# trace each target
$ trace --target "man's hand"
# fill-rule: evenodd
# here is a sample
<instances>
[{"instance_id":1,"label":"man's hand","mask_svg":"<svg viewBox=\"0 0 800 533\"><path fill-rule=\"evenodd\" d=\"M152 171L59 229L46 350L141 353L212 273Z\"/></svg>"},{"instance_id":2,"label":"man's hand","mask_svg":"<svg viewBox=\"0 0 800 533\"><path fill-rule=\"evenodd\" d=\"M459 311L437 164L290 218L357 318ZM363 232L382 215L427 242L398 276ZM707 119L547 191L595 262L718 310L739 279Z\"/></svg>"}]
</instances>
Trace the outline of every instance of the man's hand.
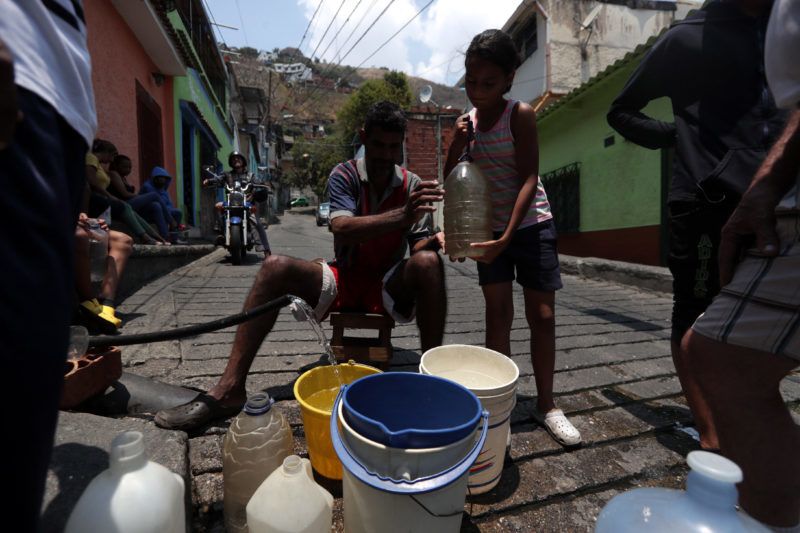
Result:
<instances>
[{"instance_id":1,"label":"man's hand","mask_svg":"<svg viewBox=\"0 0 800 533\"><path fill-rule=\"evenodd\" d=\"M476 261L488 264L493 262L504 250L508 245L510 241L510 238L501 237L500 239L488 241L480 243L471 243L470 246L477 249L484 249L485 251L484 255L477 257L473 257Z\"/></svg>"},{"instance_id":2,"label":"man's hand","mask_svg":"<svg viewBox=\"0 0 800 533\"><path fill-rule=\"evenodd\" d=\"M779 241L776 231L776 222L774 210L784 195L796 182L796 177L800 167L800 110L792 113L782 134L773 146L735 210L722 230L719 255L720 281L723 286L731 282L736 264L741 257L744 248L755 241L755 249L750 252L769 257L776 256L779 251Z\"/></svg>"},{"instance_id":3,"label":"man's hand","mask_svg":"<svg viewBox=\"0 0 800 533\"><path fill-rule=\"evenodd\" d=\"M409 196L409 198L404 210L406 220L412 224L417 222L423 217L425 213L431 213L435 211L436 207L430 203L435 202L441 202L444 194L443 190L439 189L437 180L430 180L428 181L421 181L420 183Z\"/></svg>"},{"instance_id":4,"label":"man's hand","mask_svg":"<svg viewBox=\"0 0 800 533\"><path fill-rule=\"evenodd\" d=\"M767 182L761 181L748 190L722 230L719 254L720 281L722 286L726 285L731 281L735 268L743 253L745 248L753 244L755 239L755 248L758 254L771 257L778 254L779 243L776 231L776 222L774 210L780 198Z\"/></svg>"},{"instance_id":5,"label":"man's hand","mask_svg":"<svg viewBox=\"0 0 800 533\"><path fill-rule=\"evenodd\" d=\"M0 150L4 149L11 143L17 123L22 120L22 114L18 109L16 87L14 81L14 73L13 60L9 51L1 39L0 41Z\"/></svg>"}]
</instances>

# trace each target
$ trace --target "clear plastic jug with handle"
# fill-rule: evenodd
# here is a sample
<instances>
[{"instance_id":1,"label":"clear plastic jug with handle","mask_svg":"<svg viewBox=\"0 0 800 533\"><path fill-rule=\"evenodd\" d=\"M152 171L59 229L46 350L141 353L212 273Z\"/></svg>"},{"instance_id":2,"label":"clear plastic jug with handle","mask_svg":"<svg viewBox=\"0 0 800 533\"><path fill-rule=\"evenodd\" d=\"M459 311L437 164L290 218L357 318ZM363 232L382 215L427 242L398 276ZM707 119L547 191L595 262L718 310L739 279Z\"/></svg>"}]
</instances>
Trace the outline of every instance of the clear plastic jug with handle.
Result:
<instances>
[{"instance_id":1,"label":"clear plastic jug with handle","mask_svg":"<svg viewBox=\"0 0 800 533\"><path fill-rule=\"evenodd\" d=\"M246 505L258 487L293 451L293 443L291 429L283 413L273 405L274 401L265 393L256 393L249 397L242 412L232 421L223 443L224 517L225 525L228 532L247 532Z\"/></svg>"}]
</instances>

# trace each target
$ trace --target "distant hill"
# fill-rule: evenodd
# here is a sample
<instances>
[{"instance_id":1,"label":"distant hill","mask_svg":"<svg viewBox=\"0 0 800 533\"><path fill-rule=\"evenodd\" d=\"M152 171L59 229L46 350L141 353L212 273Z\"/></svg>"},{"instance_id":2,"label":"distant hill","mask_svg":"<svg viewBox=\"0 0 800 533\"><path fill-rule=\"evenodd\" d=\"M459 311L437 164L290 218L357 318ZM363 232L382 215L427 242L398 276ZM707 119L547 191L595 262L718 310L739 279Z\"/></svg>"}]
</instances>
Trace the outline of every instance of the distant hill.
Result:
<instances>
[{"instance_id":1,"label":"distant hill","mask_svg":"<svg viewBox=\"0 0 800 533\"><path fill-rule=\"evenodd\" d=\"M304 63L312 69L313 75L312 80L301 82L289 82L275 72L272 73L272 101L270 111L273 121L280 120L287 115L292 115L292 122L307 122L330 123L334 122L338 111L344 105L352 91L359 87L364 81L383 77L390 70L385 68L365 68L359 69L306 59L296 48L285 48L279 51L280 59ZM262 88L269 95L269 67L254 58L237 55L231 66L238 83L243 86ZM431 85L433 89L433 100L443 108L450 106L457 111L465 107L465 93L457 88L434 83L428 80L407 75L409 86L416 99L422 86ZM221 53L225 56L225 48Z\"/></svg>"}]
</instances>

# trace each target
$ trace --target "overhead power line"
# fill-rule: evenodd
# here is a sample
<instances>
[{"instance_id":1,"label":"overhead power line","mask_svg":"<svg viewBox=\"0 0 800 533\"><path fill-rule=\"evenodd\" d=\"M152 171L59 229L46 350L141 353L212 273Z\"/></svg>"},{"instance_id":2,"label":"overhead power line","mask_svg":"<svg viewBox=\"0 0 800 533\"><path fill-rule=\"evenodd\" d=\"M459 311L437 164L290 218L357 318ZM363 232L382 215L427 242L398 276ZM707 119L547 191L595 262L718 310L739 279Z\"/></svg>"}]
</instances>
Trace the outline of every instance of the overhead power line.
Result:
<instances>
[{"instance_id":1,"label":"overhead power line","mask_svg":"<svg viewBox=\"0 0 800 533\"><path fill-rule=\"evenodd\" d=\"M321 7L325 0L320 0L320 1L310 20L303 34L300 42L297 47L298 50L301 50L302 45L307 35L309 30L317 15Z\"/></svg>"},{"instance_id":2,"label":"overhead power line","mask_svg":"<svg viewBox=\"0 0 800 533\"><path fill-rule=\"evenodd\" d=\"M346 19L339 29L334 35L331 39L326 47L322 52L319 57L323 58L332 44L335 42L338 36L346 26L349 21L354 13L359 7L363 0L358 0L355 6L348 15Z\"/></svg>"},{"instance_id":3,"label":"overhead power line","mask_svg":"<svg viewBox=\"0 0 800 533\"><path fill-rule=\"evenodd\" d=\"M402 26L391 36L372 53L357 66L356 66L351 74L344 77L347 81L355 72L384 47L407 27L432 4L436 0L430 0ZM371 29L380 17L393 2L395 0L392 0L365 32L354 45L360 41L369 29ZM301 109L306 105L313 102L312 98L313 92L304 100L297 109ZM348 53L352 51L352 47ZM344 57L348 56L346 53Z\"/></svg>"},{"instance_id":4,"label":"overhead power line","mask_svg":"<svg viewBox=\"0 0 800 533\"><path fill-rule=\"evenodd\" d=\"M382 44L378 48L355 68L359 68L363 65L386 45L412 22L436 0L431 0L424 6L413 16L398 30Z\"/></svg>"},{"instance_id":5,"label":"overhead power line","mask_svg":"<svg viewBox=\"0 0 800 533\"><path fill-rule=\"evenodd\" d=\"M309 57L313 60L315 56L317 51L321 45L324 40L342 8L347 0L342 0L342 1L337 9L330 22L326 28L323 34L314 50Z\"/></svg>"},{"instance_id":6,"label":"overhead power line","mask_svg":"<svg viewBox=\"0 0 800 533\"><path fill-rule=\"evenodd\" d=\"M396 0L390 0L383 10L377 16L345 55L341 57L335 66L331 66L319 75L322 77L330 73L334 68L338 68L346 57L353 49L375 25L380 18L385 14L388 9ZM303 100L296 107L299 111L319 90L319 86L315 86Z\"/></svg>"}]
</instances>

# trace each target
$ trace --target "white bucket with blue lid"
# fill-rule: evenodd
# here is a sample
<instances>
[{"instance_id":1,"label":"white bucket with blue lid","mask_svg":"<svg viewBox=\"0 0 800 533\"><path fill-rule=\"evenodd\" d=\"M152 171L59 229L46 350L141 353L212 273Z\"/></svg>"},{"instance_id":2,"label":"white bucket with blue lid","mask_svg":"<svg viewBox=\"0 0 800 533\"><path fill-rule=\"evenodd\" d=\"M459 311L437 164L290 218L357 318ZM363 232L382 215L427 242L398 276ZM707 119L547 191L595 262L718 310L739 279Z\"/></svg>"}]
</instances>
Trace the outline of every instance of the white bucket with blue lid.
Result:
<instances>
[{"instance_id":1,"label":"white bucket with blue lid","mask_svg":"<svg viewBox=\"0 0 800 533\"><path fill-rule=\"evenodd\" d=\"M405 373L380 374L391 377L356 386L357 382L343 388L334 406L331 428L333 446L344 467L343 487L345 528L350 533L382 531L387 533L416 531L459 532L461 524L469 471L484 444L488 426L488 414L480 408L480 403L469 390L453 382L433 376ZM365 405L364 400L388 390L395 390L395 395L382 394L383 409L370 409L373 420L384 424L391 432L412 434L415 447L399 448L363 436L347 422L359 413L346 412L345 402L349 406ZM448 404L436 403L444 389L462 396L456 402L464 411L447 416ZM476 424L466 434L454 429L465 419L471 419L477 413ZM388 441L392 436L379 434L379 440ZM409 412L401 411L405 402ZM426 441L436 444L425 448ZM474 413L467 412L471 403Z\"/></svg>"}]
</instances>

